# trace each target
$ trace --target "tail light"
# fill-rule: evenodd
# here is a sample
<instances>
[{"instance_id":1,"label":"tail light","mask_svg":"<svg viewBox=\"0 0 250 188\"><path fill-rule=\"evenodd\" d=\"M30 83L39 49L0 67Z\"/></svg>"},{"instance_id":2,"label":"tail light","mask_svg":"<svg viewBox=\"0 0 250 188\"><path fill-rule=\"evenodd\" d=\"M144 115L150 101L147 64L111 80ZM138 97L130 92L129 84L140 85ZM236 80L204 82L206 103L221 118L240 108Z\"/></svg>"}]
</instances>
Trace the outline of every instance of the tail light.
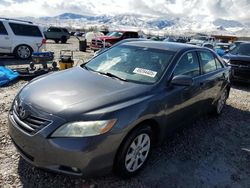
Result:
<instances>
[{"instance_id":1,"label":"tail light","mask_svg":"<svg viewBox=\"0 0 250 188\"><path fill-rule=\"evenodd\" d=\"M42 42L42 44L46 44L46 39L43 39Z\"/></svg>"}]
</instances>

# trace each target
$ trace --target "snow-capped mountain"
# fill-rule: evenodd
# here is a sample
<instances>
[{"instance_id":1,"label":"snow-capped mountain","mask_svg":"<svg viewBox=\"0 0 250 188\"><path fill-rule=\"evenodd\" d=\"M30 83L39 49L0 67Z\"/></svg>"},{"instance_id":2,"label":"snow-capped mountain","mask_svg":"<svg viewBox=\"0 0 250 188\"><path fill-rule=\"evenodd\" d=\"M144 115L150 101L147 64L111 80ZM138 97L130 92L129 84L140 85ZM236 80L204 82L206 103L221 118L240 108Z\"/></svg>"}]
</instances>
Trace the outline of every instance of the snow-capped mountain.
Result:
<instances>
[{"instance_id":1,"label":"snow-capped mountain","mask_svg":"<svg viewBox=\"0 0 250 188\"><path fill-rule=\"evenodd\" d=\"M78 29L85 27L92 26L100 26L105 25L112 29L123 29L146 30L152 32L174 33L201 32L207 32L219 34L238 34L242 35L249 34L249 30L250 26L234 20L229 20L221 19L211 20L210 18L204 17L194 18L196 17L168 17L170 16L162 17L153 17L137 15L129 14L113 15L115 16L107 15L91 16L87 15L83 15L71 13L65 13L54 17L28 18L28 20L44 25L55 25L67 27L72 27Z\"/></svg>"},{"instance_id":2,"label":"snow-capped mountain","mask_svg":"<svg viewBox=\"0 0 250 188\"><path fill-rule=\"evenodd\" d=\"M221 26L225 28L232 28L239 27L243 27L245 26L241 23L237 21L233 20L232 20L217 19L212 23L216 26Z\"/></svg>"}]
</instances>

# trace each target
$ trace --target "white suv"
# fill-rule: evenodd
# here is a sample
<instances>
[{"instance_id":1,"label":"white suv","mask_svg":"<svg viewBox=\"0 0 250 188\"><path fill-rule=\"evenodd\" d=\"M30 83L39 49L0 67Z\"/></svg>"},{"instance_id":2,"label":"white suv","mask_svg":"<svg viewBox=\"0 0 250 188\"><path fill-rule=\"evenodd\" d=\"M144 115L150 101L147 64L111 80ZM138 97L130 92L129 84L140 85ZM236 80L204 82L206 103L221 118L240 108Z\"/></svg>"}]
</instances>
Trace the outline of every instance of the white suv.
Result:
<instances>
[{"instance_id":1,"label":"white suv","mask_svg":"<svg viewBox=\"0 0 250 188\"><path fill-rule=\"evenodd\" d=\"M0 18L0 55L5 54L16 55L14 56L20 59L28 59L32 56L32 52L38 52L42 51L45 47L46 40L42 31L40 27L30 22L20 20L4 18Z\"/></svg>"}]
</instances>

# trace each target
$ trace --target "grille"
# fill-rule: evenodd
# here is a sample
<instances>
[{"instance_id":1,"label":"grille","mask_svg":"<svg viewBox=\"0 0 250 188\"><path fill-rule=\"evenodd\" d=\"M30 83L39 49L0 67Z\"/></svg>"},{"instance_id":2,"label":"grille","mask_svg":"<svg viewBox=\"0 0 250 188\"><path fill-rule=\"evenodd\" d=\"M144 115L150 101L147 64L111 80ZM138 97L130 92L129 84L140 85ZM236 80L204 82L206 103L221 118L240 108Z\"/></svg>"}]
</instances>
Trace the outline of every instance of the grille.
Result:
<instances>
[{"instance_id":1,"label":"grille","mask_svg":"<svg viewBox=\"0 0 250 188\"><path fill-rule=\"evenodd\" d=\"M246 61L245 61L231 60L230 63L234 65L236 65L249 66L250 68L250 62Z\"/></svg>"},{"instance_id":2,"label":"grille","mask_svg":"<svg viewBox=\"0 0 250 188\"><path fill-rule=\"evenodd\" d=\"M26 117L23 119L21 118L19 114L19 109L18 104L15 100L14 106L13 104L13 109L11 113L12 120L17 124L19 128L30 134L34 134L36 133L43 128L51 123L52 121L47 120L39 117L33 116L35 115L30 114Z\"/></svg>"},{"instance_id":3,"label":"grille","mask_svg":"<svg viewBox=\"0 0 250 188\"><path fill-rule=\"evenodd\" d=\"M97 40L93 39L92 41L92 45L101 46L103 46L103 41L99 40Z\"/></svg>"},{"instance_id":4,"label":"grille","mask_svg":"<svg viewBox=\"0 0 250 188\"><path fill-rule=\"evenodd\" d=\"M239 77L241 78L250 80L250 71L238 70L234 70L234 76Z\"/></svg>"}]
</instances>

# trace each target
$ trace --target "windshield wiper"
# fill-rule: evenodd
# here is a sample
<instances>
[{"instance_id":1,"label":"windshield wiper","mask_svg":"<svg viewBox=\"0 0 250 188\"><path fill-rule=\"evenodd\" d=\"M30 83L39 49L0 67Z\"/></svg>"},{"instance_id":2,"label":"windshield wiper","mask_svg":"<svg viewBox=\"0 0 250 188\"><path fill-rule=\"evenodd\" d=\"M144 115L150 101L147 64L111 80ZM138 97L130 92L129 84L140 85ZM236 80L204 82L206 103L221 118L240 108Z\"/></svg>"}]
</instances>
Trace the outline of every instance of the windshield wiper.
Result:
<instances>
[{"instance_id":1,"label":"windshield wiper","mask_svg":"<svg viewBox=\"0 0 250 188\"><path fill-rule=\"evenodd\" d=\"M125 79L120 77L109 72L104 73L106 72L97 72L99 73L107 76L112 78L116 78L123 81L128 81Z\"/></svg>"}]
</instances>

